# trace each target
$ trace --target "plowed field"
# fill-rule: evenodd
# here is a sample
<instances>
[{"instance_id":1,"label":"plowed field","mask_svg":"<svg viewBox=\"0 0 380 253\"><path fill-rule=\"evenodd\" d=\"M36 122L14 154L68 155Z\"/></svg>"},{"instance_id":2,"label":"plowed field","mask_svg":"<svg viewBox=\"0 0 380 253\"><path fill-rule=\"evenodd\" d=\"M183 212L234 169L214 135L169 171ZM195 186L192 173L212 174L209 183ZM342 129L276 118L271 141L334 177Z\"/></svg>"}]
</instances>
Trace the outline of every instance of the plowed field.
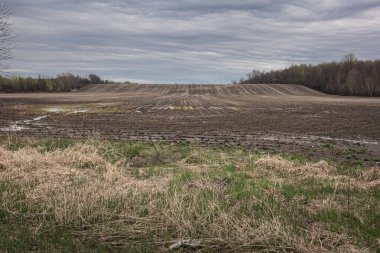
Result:
<instances>
[{"instance_id":1,"label":"plowed field","mask_svg":"<svg viewBox=\"0 0 380 253\"><path fill-rule=\"evenodd\" d=\"M171 142L195 142L207 145L239 145L267 150L271 152L301 153L310 158L326 157L343 161L350 160L360 161L364 163L373 163L380 160L380 98L364 98L329 96L302 86L293 85L119 85L90 85L79 91L70 93L0 94L0 135L15 135L45 137L68 137L84 138L96 136L108 139L154 141L163 140Z\"/></svg>"}]
</instances>

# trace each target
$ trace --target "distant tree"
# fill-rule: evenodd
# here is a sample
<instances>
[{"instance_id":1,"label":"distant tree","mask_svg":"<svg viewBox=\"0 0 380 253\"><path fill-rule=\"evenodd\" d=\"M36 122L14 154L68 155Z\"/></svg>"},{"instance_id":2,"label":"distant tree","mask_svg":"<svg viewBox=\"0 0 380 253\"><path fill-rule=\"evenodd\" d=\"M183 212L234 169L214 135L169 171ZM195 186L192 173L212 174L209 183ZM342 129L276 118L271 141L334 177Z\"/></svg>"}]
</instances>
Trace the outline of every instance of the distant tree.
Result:
<instances>
[{"instance_id":1,"label":"distant tree","mask_svg":"<svg viewBox=\"0 0 380 253\"><path fill-rule=\"evenodd\" d=\"M38 76L37 78L27 77L8 77L0 76L0 92L67 92L79 89L91 83L90 77L83 77L69 73L61 73L55 78ZM95 83L99 83L100 77L93 75L92 81ZM101 81L100 83L105 83L105 81ZM113 83L111 80L109 83Z\"/></svg>"},{"instance_id":2,"label":"distant tree","mask_svg":"<svg viewBox=\"0 0 380 253\"><path fill-rule=\"evenodd\" d=\"M99 84L103 83L101 78L97 75L93 74L90 74L88 77L90 81L91 84Z\"/></svg>"},{"instance_id":3,"label":"distant tree","mask_svg":"<svg viewBox=\"0 0 380 253\"><path fill-rule=\"evenodd\" d=\"M12 57L11 52L10 53L12 39L11 30L9 20L10 10L8 5L4 3L0 3L0 71L4 70L5 66L6 66L4 62Z\"/></svg>"},{"instance_id":4,"label":"distant tree","mask_svg":"<svg viewBox=\"0 0 380 253\"><path fill-rule=\"evenodd\" d=\"M349 53L347 54L342 58L342 62L353 62L357 61L357 60L356 56L352 53Z\"/></svg>"},{"instance_id":5,"label":"distant tree","mask_svg":"<svg viewBox=\"0 0 380 253\"><path fill-rule=\"evenodd\" d=\"M241 79L239 83L270 83L299 84L304 85L317 90L332 94L340 95L363 96L380 96L380 60L359 60L351 53L344 56L340 62L332 62L315 65L293 65L285 69L267 72L262 72L254 70L247 74L247 79Z\"/></svg>"}]
</instances>

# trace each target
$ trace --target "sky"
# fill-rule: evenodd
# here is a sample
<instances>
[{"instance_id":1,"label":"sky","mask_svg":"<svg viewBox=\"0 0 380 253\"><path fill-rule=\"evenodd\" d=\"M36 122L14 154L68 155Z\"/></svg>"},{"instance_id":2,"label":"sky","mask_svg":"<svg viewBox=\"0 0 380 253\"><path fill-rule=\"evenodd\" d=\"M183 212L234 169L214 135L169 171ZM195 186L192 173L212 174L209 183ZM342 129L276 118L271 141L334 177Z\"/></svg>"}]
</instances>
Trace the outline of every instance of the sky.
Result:
<instances>
[{"instance_id":1,"label":"sky","mask_svg":"<svg viewBox=\"0 0 380 253\"><path fill-rule=\"evenodd\" d=\"M314 64L326 61L339 60L347 53L354 53L358 58L365 59L380 58L380 0L352 0L251 0L113 0L7 0L12 12L11 17L12 29L16 36L13 51L14 58L8 62L8 72L13 75L54 76L59 73L68 72L83 75L94 73L106 79L147 83L227 83L245 76L253 69L264 70L279 69L294 64Z\"/></svg>"}]
</instances>

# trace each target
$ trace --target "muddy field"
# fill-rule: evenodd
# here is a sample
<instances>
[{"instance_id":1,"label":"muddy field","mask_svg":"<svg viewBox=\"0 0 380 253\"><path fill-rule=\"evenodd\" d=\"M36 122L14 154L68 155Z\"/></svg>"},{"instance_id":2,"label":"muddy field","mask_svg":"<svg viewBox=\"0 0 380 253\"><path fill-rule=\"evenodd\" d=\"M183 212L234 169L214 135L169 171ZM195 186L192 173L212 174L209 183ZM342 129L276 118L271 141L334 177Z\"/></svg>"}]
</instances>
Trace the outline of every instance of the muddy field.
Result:
<instances>
[{"instance_id":1,"label":"muddy field","mask_svg":"<svg viewBox=\"0 0 380 253\"><path fill-rule=\"evenodd\" d=\"M9 135L43 137L85 138L94 136L114 140L131 140L154 141L163 140L171 142L195 142L207 145L238 145L265 150L293 154L300 154L312 159L324 158L344 162L357 162L363 164L373 164L380 161L380 98L360 98L329 96L301 86L293 85L130 85L93 85L76 92L52 94L45 93L35 94L0 94L0 135Z\"/></svg>"}]
</instances>

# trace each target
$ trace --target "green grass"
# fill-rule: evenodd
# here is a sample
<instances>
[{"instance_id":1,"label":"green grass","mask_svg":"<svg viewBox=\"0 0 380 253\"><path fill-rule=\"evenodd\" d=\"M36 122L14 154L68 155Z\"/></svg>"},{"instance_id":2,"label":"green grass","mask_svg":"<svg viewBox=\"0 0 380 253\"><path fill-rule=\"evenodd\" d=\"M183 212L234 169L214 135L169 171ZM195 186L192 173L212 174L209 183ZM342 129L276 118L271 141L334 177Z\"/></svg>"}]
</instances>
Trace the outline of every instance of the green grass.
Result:
<instances>
[{"instance_id":1,"label":"green grass","mask_svg":"<svg viewBox=\"0 0 380 253\"><path fill-rule=\"evenodd\" d=\"M43 153L44 152L50 152L58 150L63 150L68 148L74 145L77 141L72 140L68 139L58 139L54 140L48 140L40 142L35 144L36 147L40 147Z\"/></svg>"},{"instance_id":2,"label":"green grass","mask_svg":"<svg viewBox=\"0 0 380 253\"><path fill-rule=\"evenodd\" d=\"M214 147L210 148L187 144L142 143L83 140L19 140L13 144L9 142L2 147L16 154L21 148L38 150L41 155L50 155L52 165L65 166L67 175L56 186L48 183L55 178L44 171L35 179L33 172L41 168L28 163L24 164L19 161L0 161L0 252L28 252L34 250L45 252L147 252L166 251L172 241L191 238L204 240L201 252L220 252L226 250L235 252L256 251L332 251L341 252L353 247L359 251L369 248L374 252L380 252L380 191L379 187L365 188L358 187L366 182L360 178L361 173L368 169L358 166L332 171L332 175L307 171L303 166L311 161L300 155L284 155L285 162L299 169L292 170L265 163L261 164L257 162L264 157L267 163L283 162L264 155L260 151L236 147ZM98 157L93 161L72 161L70 151L78 145L95 147ZM14 173L6 174L11 167L17 173L23 166L31 166L26 173L9 180ZM66 208L66 200L69 208L75 208L83 202L93 206L87 210L84 206L79 214ZM116 179L109 179L109 167L114 168L123 181L120 185ZM29 193L38 188L51 197L36 194L33 199ZM69 212L74 218L61 221L62 210ZM64 163L61 156L56 162L54 155L60 152L68 156ZM131 168L130 163L139 159L143 162ZM359 149L347 151L351 154L363 152ZM71 202L64 198L72 198L76 201ZM67 196L62 198L62 188ZM324 147L330 149L335 148L331 145ZM325 241L327 235L332 238ZM38 202L34 198L42 198Z\"/></svg>"},{"instance_id":3,"label":"green grass","mask_svg":"<svg viewBox=\"0 0 380 253\"><path fill-rule=\"evenodd\" d=\"M289 155L283 157L294 162L298 164L304 164L309 161L305 156L298 154L293 154Z\"/></svg>"},{"instance_id":4,"label":"green grass","mask_svg":"<svg viewBox=\"0 0 380 253\"><path fill-rule=\"evenodd\" d=\"M140 155L143 151L148 149L149 147L145 144L137 144L129 142L127 143L113 142L109 142L103 147L102 148L102 152L107 159L108 160L113 163L114 163L122 159L126 159L128 161Z\"/></svg>"},{"instance_id":5,"label":"green grass","mask_svg":"<svg viewBox=\"0 0 380 253\"><path fill-rule=\"evenodd\" d=\"M348 209L344 210L328 209L324 209L318 212L316 216L317 219L325 224L325 225L329 230L340 233L345 233L356 238L358 244L365 242L367 243L363 244L368 246L379 251L380 249L376 242L380 237L380 214L375 206L372 206L372 209L368 209L365 215L357 216L355 213Z\"/></svg>"}]
</instances>

